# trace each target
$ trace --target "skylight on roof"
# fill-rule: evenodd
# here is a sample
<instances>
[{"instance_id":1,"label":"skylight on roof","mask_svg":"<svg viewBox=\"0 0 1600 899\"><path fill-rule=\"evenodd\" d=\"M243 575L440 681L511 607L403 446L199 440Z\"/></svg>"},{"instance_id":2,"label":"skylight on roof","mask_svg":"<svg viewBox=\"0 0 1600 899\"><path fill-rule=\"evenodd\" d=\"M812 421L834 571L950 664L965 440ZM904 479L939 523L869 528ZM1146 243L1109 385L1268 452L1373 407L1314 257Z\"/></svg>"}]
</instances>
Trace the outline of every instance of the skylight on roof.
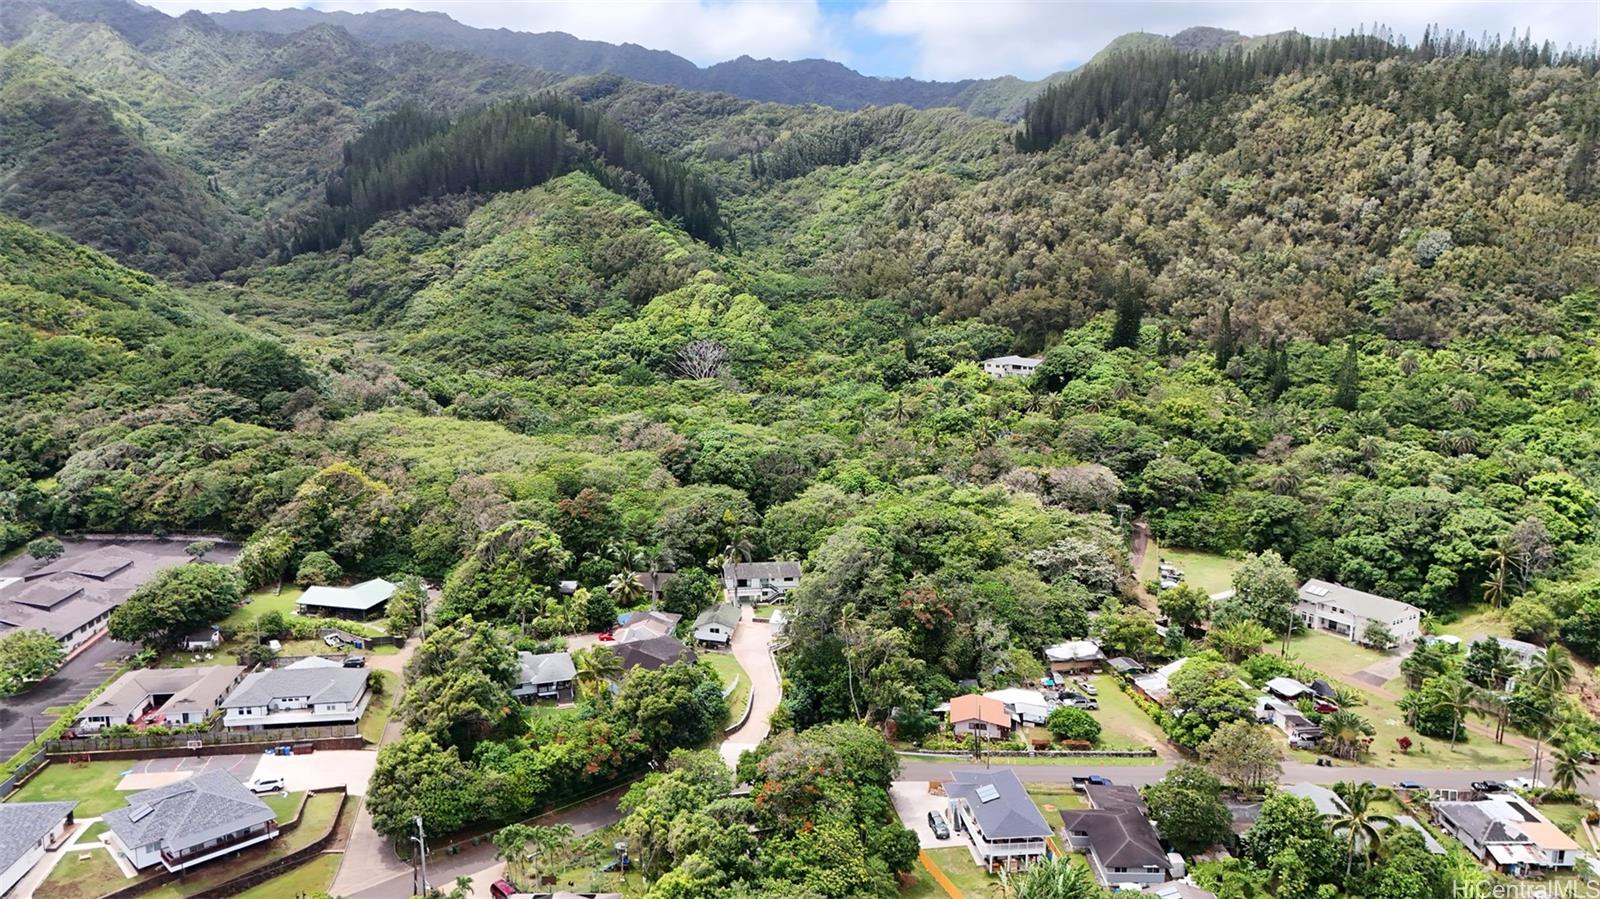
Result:
<instances>
[{"instance_id":1,"label":"skylight on roof","mask_svg":"<svg viewBox=\"0 0 1600 899\"><path fill-rule=\"evenodd\" d=\"M1329 591L1326 587L1318 586L1310 586L1306 587L1306 592L1307 592L1320 597L1324 597L1328 595Z\"/></svg>"},{"instance_id":2,"label":"skylight on roof","mask_svg":"<svg viewBox=\"0 0 1600 899\"><path fill-rule=\"evenodd\" d=\"M130 821L135 822L141 821L155 810L154 805L143 805L135 807L131 810L129 815Z\"/></svg>"},{"instance_id":3,"label":"skylight on roof","mask_svg":"<svg viewBox=\"0 0 1600 899\"><path fill-rule=\"evenodd\" d=\"M986 784L979 787L976 791L976 795L981 803L987 803L999 798L999 794L997 788L990 784Z\"/></svg>"}]
</instances>

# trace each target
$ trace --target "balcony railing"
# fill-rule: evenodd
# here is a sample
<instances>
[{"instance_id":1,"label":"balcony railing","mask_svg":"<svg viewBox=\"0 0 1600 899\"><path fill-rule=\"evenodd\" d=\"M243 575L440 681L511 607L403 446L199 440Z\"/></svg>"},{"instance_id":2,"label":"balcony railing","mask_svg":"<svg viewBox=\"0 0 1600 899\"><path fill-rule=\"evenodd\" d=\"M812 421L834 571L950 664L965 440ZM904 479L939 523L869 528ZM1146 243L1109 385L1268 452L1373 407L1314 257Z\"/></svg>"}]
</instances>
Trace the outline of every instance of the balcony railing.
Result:
<instances>
[{"instance_id":1,"label":"balcony railing","mask_svg":"<svg viewBox=\"0 0 1600 899\"><path fill-rule=\"evenodd\" d=\"M171 853L165 850L161 851L161 858L169 867L186 864L202 857L225 851L232 847L262 837L277 830L276 822L260 825L228 835L210 844L186 849L176 853Z\"/></svg>"}]
</instances>

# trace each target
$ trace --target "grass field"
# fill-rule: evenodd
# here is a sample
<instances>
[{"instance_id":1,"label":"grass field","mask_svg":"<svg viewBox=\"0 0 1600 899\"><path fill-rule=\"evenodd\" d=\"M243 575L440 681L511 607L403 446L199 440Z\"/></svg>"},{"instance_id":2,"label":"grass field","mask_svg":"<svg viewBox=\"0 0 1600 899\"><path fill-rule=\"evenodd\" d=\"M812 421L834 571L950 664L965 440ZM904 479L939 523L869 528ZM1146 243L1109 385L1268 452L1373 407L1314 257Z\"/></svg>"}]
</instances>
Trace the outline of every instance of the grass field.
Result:
<instances>
[{"instance_id":1,"label":"grass field","mask_svg":"<svg viewBox=\"0 0 1600 899\"><path fill-rule=\"evenodd\" d=\"M1165 737L1158 725L1121 690L1116 677L1102 674L1094 677L1092 682L1097 690L1098 711L1090 712L1102 726L1100 747L1110 749L1140 749L1154 746L1165 741Z\"/></svg>"},{"instance_id":2,"label":"grass field","mask_svg":"<svg viewBox=\"0 0 1600 899\"><path fill-rule=\"evenodd\" d=\"M1060 826L1059 810L1086 809L1088 805L1084 797L1074 792L1068 787L1062 784L1027 784L1025 788L1046 821L1052 824L1052 828Z\"/></svg>"},{"instance_id":3,"label":"grass field","mask_svg":"<svg viewBox=\"0 0 1600 899\"><path fill-rule=\"evenodd\" d=\"M732 653L720 652L707 652L698 656L702 661L717 671L723 682L724 689L731 685L735 685L733 691L728 697L728 719L730 723L741 719L750 701L751 685L749 677Z\"/></svg>"},{"instance_id":4,"label":"grass field","mask_svg":"<svg viewBox=\"0 0 1600 899\"><path fill-rule=\"evenodd\" d=\"M385 688L382 695L373 697L359 722L359 730L362 737L369 743L378 744L381 740L382 734L392 715L397 691L396 679L393 673L374 670L371 675L381 678Z\"/></svg>"},{"instance_id":5,"label":"grass field","mask_svg":"<svg viewBox=\"0 0 1600 899\"><path fill-rule=\"evenodd\" d=\"M919 862L902 880L898 895L902 899L948 899L947 894L933 879L926 869Z\"/></svg>"},{"instance_id":6,"label":"grass field","mask_svg":"<svg viewBox=\"0 0 1600 899\"><path fill-rule=\"evenodd\" d=\"M106 848L95 848L81 851L66 851L35 894L52 899L94 899L128 882ZM80 856L87 856L87 860L80 861Z\"/></svg>"},{"instance_id":7,"label":"grass field","mask_svg":"<svg viewBox=\"0 0 1600 899\"><path fill-rule=\"evenodd\" d=\"M299 867L238 894L237 899L276 899L327 892L336 876L340 859L340 855L322 854Z\"/></svg>"},{"instance_id":8,"label":"grass field","mask_svg":"<svg viewBox=\"0 0 1600 899\"><path fill-rule=\"evenodd\" d=\"M103 820L96 822L81 835L78 840L79 843L97 842L105 832L109 829L107 824Z\"/></svg>"},{"instance_id":9,"label":"grass field","mask_svg":"<svg viewBox=\"0 0 1600 899\"><path fill-rule=\"evenodd\" d=\"M1511 637L1510 627L1505 623L1503 610L1494 609L1486 605L1480 604L1461 611L1449 621L1439 621L1436 628L1440 633L1454 635L1461 638L1463 642L1463 649L1475 639L1484 636Z\"/></svg>"},{"instance_id":10,"label":"grass field","mask_svg":"<svg viewBox=\"0 0 1600 899\"><path fill-rule=\"evenodd\" d=\"M1159 562L1164 559L1184 572L1184 582L1195 586L1211 594L1231 589L1233 572L1241 565L1240 561L1210 553L1159 546L1153 540L1148 548L1139 573L1140 583L1158 579Z\"/></svg>"},{"instance_id":11,"label":"grass field","mask_svg":"<svg viewBox=\"0 0 1600 899\"><path fill-rule=\"evenodd\" d=\"M1384 654L1329 634L1311 631L1299 633L1292 637L1289 644L1289 657L1324 674L1347 682L1350 676L1387 658ZM1278 651L1278 643L1268 647L1269 651Z\"/></svg>"},{"instance_id":12,"label":"grass field","mask_svg":"<svg viewBox=\"0 0 1600 899\"><path fill-rule=\"evenodd\" d=\"M116 791L115 786L134 763L124 760L118 761L95 762L82 766L53 762L41 770L7 801L17 802L79 800L74 813L76 818L96 817L124 805L124 797L129 794Z\"/></svg>"},{"instance_id":13,"label":"grass field","mask_svg":"<svg viewBox=\"0 0 1600 899\"><path fill-rule=\"evenodd\" d=\"M264 795L261 798L275 813L280 824L286 823L293 819L299 808L304 794L300 792L293 793Z\"/></svg>"},{"instance_id":14,"label":"grass field","mask_svg":"<svg viewBox=\"0 0 1600 899\"><path fill-rule=\"evenodd\" d=\"M1574 837L1581 845L1587 845L1587 840L1582 831L1581 824L1588 810L1581 805L1570 803L1544 803L1538 810L1569 835Z\"/></svg>"},{"instance_id":15,"label":"grass field","mask_svg":"<svg viewBox=\"0 0 1600 899\"><path fill-rule=\"evenodd\" d=\"M984 871L975 864L970 853L966 848L954 847L926 850L928 854L963 894L969 897L988 897L992 895L994 886L998 883L998 878Z\"/></svg>"},{"instance_id":16,"label":"grass field","mask_svg":"<svg viewBox=\"0 0 1600 899\"><path fill-rule=\"evenodd\" d=\"M247 595L248 602L239 606L223 623L241 627L251 621L274 610L288 616L295 612L297 599L303 594L303 590L293 585L285 585L280 592L274 593L270 588Z\"/></svg>"}]
</instances>

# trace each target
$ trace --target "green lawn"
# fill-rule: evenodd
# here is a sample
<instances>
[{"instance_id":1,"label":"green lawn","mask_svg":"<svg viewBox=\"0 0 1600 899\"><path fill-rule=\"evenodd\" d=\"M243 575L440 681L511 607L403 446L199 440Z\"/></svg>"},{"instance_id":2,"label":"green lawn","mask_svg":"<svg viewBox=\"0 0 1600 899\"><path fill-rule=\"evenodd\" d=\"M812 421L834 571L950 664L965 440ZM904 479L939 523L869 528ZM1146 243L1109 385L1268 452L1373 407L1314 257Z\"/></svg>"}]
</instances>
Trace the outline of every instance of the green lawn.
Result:
<instances>
[{"instance_id":1,"label":"green lawn","mask_svg":"<svg viewBox=\"0 0 1600 899\"><path fill-rule=\"evenodd\" d=\"M285 585L281 591L275 594L270 588L249 594L247 603L241 605L222 622L240 628L253 620L272 611L277 611L288 617L295 611L298 598L302 595L303 590L293 585Z\"/></svg>"},{"instance_id":2,"label":"green lawn","mask_svg":"<svg viewBox=\"0 0 1600 899\"><path fill-rule=\"evenodd\" d=\"M369 743L376 744L380 742L384 730L392 716L396 693L395 677L392 673L374 670L371 675L380 677L385 686L383 695L375 695L371 700L359 723L360 734Z\"/></svg>"},{"instance_id":3,"label":"green lawn","mask_svg":"<svg viewBox=\"0 0 1600 899\"><path fill-rule=\"evenodd\" d=\"M1164 559L1184 572L1184 583L1191 584L1211 594L1231 589L1233 572L1241 565L1240 561L1210 553L1159 546L1152 540L1148 548L1139 573L1139 579L1141 583L1158 579L1159 561Z\"/></svg>"},{"instance_id":4,"label":"green lawn","mask_svg":"<svg viewBox=\"0 0 1600 899\"><path fill-rule=\"evenodd\" d=\"M80 851L66 851L35 894L52 899L93 899L121 886L128 882L105 847ZM87 856L87 860L80 861L80 856Z\"/></svg>"},{"instance_id":5,"label":"green lawn","mask_svg":"<svg viewBox=\"0 0 1600 899\"><path fill-rule=\"evenodd\" d=\"M266 804L273 809L280 824L284 824L293 819L299 809L304 792L293 792L295 793L265 795L261 797Z\"/></svg>"},{"instance_id":6,"label":"green lawn","mask_svg":"<svg viewBox=\"0 0 1600 899\"><path fill-rule=\"evenodd\" d=\"M926 869L919 862L908 874L904 876L898 893L899 899L948 899L947 894L933 879Z\"/></svg>"},{"instance_id":7,"label":"green lawn","mask_svg":"<svg viewBox=\"0 0 1600 899\"><path fill-rule=\"evenodd\" d=\"M74 813L76 818L96 817L124 805L124 797L130 794L118 792L115 787L122 777L135 763L128 760L89 763L80 767L61 762L51 762L42 769L7 801L15 802L79 800Z\"/></svg>"},{"instance_id":8,"label":"green lawn","mask_svg":"<svg viewBox=\"0 0 1600 899\"><path fill-rule=\"evenodd\" d=\"M945 848L926 850L928 854L964 895L980 899L991 896L994 885L998 883L998 878L986 872L974 862L968 849L960 847Z\"/></svg>"},{"instance_id":9,"label":"green lawn","mask_svg":"<svg viewBox=\"0 0 1600 899\"><path fill-rule=\"evenodd\" d=\"M334 854L322 854L301 866L238 894L237 899L277 899L315 894L328 891L337 873L341 856Z\"/></svg>"},{"instance_id":10,"label":"green lawn","mask_svg":"<svg viewBox=\"0 0 1600 899\"><path fill-rule=\"evenodd\" d=\"M1479 604L1463 610L1447 622L1439 621L1436 628L1440 633L1454 635L1462 639L1463 649L1475 639L1484 636L1511 637L1510 627L1505 623L1503 611L1493 609L1487 605Z\"/></svg>"},{"instance_id":11,"label":"green lawn","mask_svg":"<svg viewBox=\"0 0 1600 899\"><path fill-rule=\"evenodd\" d=\"M750 701L750 678L734 656L727 652L706 652L699 656L701 661L713 668L722 679L724 688L734 684L733 692L728 696L729 714L728 719L730 723L737 721L742 717Z\"/></svg>"},{"instance_id":12,"label":"green lawn","mask_svg":"<svg viewBox=\"0 0 1600 899\"><path fill-rule=\"evenodd\" d=\"M79 843L87 843L99 841L102 835L109 829L107 824L103 820L96 822L81 835L78 840Z\"/></svg>"},{"instance_id":13,"label":"green lawn","mask_svg":"<svg viewBox=\"0 0 1600 899\"><path fill-rule=\"evenodd\" d=\"M1588 841L1582 830L1581 823L1589 810L1582 805L1570 803L1546 803L1539 806L1539 810L1555 824L1581 844L1587 847Z\"/></svg>"},{"instance_id":14,"label":"green lawn","mask_svg":"<svg viewBox=\"0 0 1600 899\"><path fill-rule=\"evenodd\" d=\"M1386 655L1330 634L1311 631L1298 633L1290 639L1288 657L1342 682L1349 683L1349 677L1369 666L1385 660ZM1279 644L1268 646L1267 651L1278 651Z\"/></svg>"},{"instance_id":15,"label":"green lawn","mask_svg":"<svg viewBox=\"0 0 1600 899\"><path fill-rule=\"evenodd\" d=\"M1062 784L1027 784L1025 788L1047 822L1051 823L1053 828L1060 825L1060 810L1083 809L1089 807L1084 797Z\"/></svg>"},{"instance_id":16,"label":"green lawn","mask_svg":"<svg viewBox=\"0 0 1600 899\"><path fill-rule=\"evenodd\" d=\"M1098 710L1091 713L1101 725L1100 747L1108 749L1140 749L1154 746L1165 741L1165 737L1159 726L1120 689L1117 678L1112 675L1101 674L1093 677L1092 682L1097 691Z\"/></svg>"}]
</instances>

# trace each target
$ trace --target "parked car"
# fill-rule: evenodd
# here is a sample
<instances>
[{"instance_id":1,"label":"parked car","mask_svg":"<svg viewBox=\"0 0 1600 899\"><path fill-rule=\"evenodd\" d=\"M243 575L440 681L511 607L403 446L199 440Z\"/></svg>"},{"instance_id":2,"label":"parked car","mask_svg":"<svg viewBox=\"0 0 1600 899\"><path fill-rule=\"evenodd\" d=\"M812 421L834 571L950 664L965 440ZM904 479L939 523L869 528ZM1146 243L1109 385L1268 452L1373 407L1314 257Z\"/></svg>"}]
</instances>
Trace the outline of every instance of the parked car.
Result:
<instances>
[{"instance_id":1,"label":"parked car","mask_svg":"<svg viewBox=\"0 0 1600 899\"><path fill-rule=\"evenodd\" d=\"M598 633L597 637L600 642L612 642L616 639L614 635L611 631L605 631Z\"/></svg>"},{"instance_id":2,"label":"parked car","mask_svg":"<svg viewBox=\"0 0 1600 899\"><path fill-rule=\"evenodd\" d=\"M1471 783L1471 788L1476 791L1482 793L1510 792L1510 788L1504 783L1496 781L1475 781Z\"/></svg>"},{"instance_id":3,"label":"parked car","mask_svg":"<svg viewBox=\"0 0 1600 899\"><path fill-rule=\"evenodd\" d=\"M1512 790L1517 790L1542 789L1548 786L1544 781L1536 781L1526 777L1518 777L1507 780L1504 785Z\"/></svg>"},{"instance_id":4,"label":"parked car","mask_svg":"<svg viewBox=\"0 0 1600 899\"><path fill-rule=\"evenodd\" d=\"M342 641L337 636L332 634L329 634L323 637L323 642L328 646L336 648L340 646Z\"/></svg>"},{"instance_id":5,"label":"parked car","mask_svg":"<svg viewBox=\"0 0 1600 899\"><path fill-rule=\"evenodd\" d=\"M1081 691L1088 696L1097 696L1097 689L1093 684L1086 680L1078 681L1078 685Z\"/></svg>"},{"instance_id":6,"label":"parked car","mask_svg":"<svg viewBox=\"0 0 1600 899\"><path fill-rule=\"evenodd\" d=\"M1071 779L1072 786L1075 791L1083 792L1087 786L1092 785L1107 786L1113 783L1110 779L1103 776L1095 775L1089 775L1087 776L1073 776Z\"/></svg>"},{"instance_id":7,"label":"parked car","mask_svg":"<svg viewBox=\"0 0 1600 899\"><path fill-rule=\"evenodd\" d=\"M343 667L348 668L362 668L366 667L366 658L363 656L356 655L354 656L347 656L343 661Z\"/></svg>"},{"instance_id":8,"label":"parked car","mask_svg":"<svg viewBox=\"0 0 1600 899\"><path fill-rule=\"evenodd\" d=\"M503 879L494 882L490 888L490 893L491 899L516 899L516 897L531 896L532 894L518 892L511 883Z\"/></svg>"},{"instance_id":9,"label":"parked car","mask_svg":"<svg viewBox=\"0 0 1600 899\"><path fill-rule=\"evenodd\" d=\"M1406 780L1395 783L1395 788L1401 790L1414 791L1424 789L1423 785L1418 782L1410 780Z\"/></svg>"},{"instance_id":10,"label":"parked car","mask_svg":"<svg viewBox=\"0 0 1600 899\"><path fill-rule=\"evenodd\" d=\"M1061 698L1062 704L1068 707L1089 710L1098 710L1098 705L1097 700L1093 698L1076 694L1067 694Z\"/></svg>"},{"instance_id":11,"label":"parked car","mask_svg":"<svg viewBox=\"0 0 1600 899\"><path fill-rule=\"evenodd\" d=\"M285 779L280 776L262 776L251 779L247 784L248 789L257 794L282 792L286 789Z\"/></svg>"},{"instance_id":12,"label":"parked car","mask_svg":"<svg viewBox=\"0 0 1600 899\"><path fill-rule=\"evenodd\" d=\"M927 816L929 826L936 838L942 840L949 839L951 835L950 830L944 818L940 812L936 811L930 811Z\"/></svg>"}]
</instances>

